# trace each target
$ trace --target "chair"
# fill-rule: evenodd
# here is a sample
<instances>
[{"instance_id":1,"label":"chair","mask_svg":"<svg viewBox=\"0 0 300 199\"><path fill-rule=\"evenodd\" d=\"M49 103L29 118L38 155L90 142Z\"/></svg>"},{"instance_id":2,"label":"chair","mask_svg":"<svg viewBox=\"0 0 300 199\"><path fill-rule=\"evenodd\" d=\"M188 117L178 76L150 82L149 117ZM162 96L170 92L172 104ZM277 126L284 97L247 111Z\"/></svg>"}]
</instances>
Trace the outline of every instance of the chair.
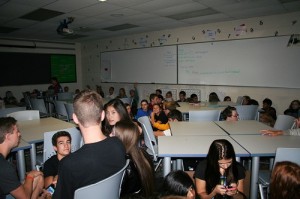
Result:
<instances>
[{"instance_id":1,"label":"chair","mask_svg":"<svg viewBox=\"0 0 300 199\"><path fill-rule=\"evenodd\" d=\"M219 121L221 111L219 110L203 110L199 111L189 111L189 121Z\"/></svg>"},{"instance_id":2,"label":"chair","mask_svg":"<svg viewBox=\"0 0 300 199\"><path fill-rule=\"evenodd\" d=\"M26 92L21 93L23 94L24 99L27 109L30 109L28 110L32 109L32 106L30 100L30 95Z\"/></svg>"},{"instance_id":3,"label":"chair","mask_svg":"<svg viewBox=\"0 0 300 199\"><path fill-rule=\"evenodd\" d=\"M76 190L75 191L74 195L74 199L97 199L101 198L118 199L120 198L121 188L122 182L125 172L125 170L129 164L130 160L128 158L125 165L121 170L111 176L96 183L82 187Z\"/></svg>"},{"instance_id":4,"label":"chair","mask_svg":"<svg viewBox=\"0 0 300 199\"><path fill-rule=\"evenodd\" d=\"M66 109L68 116L69 121L73 121L73 115L74 111L73 104L71 103L64 103L64 105Z\"/></svg>"},{"instance_id":5,"label":"chair","mask_svg":"<svg viewBox=\"0 0 300 199\"><path fill-rule=\"evenodd\" d=\"M61 93L57 93L57 100L64 101L68 101L73 100L73 96L74 94L70 92L63 92Z\"/></svg>"},{"instance_id":6,"label":"chair","mask_svg":"<svg viewBox=\"0 0 300 199\"><path fill-rule=\"evenodd\" d=\"M291 116L287 115L279 115L278 114L277 119L274 125L274 128L278 130L287 130L293 128L295 123L295 118Z\"/></svg>"},{"instance_id":7,"label":"chair","mask_svg":"<svg viewBox=\"0 0 300 199\"><path fill-rule=\"evenodd\" d=\"M49 132L45 132L44 135L44 141L43 158L43 162L44 162L54 155L56 155L56 153L53 148L52 141L52 136L58 131L53 131ZM82 140L82 136L79 130L75 127L71 128L65 129L61 129L70 133L72 139L71 144L71 152L75 152L77 150L81 147Z\"/></svg>"},{"instance_id":8,"label":"chair","mask_svg":"<svg viewBox=\"0 0 300 199\"><path fill-rule=\"evenodd\" d=\"M39 110L40 114L41 119L42 118L47 117L49 117L49 115L45 104L44 99L31 98L30 100L32 107L33 110Z\"/></svg>"},{"instance_id":9,"label":"chair","mask_svg":"<svg viewBox=\"0 0 300 199\"><path fill-rule=\"evenodd\" d=\"M273 167L274 169L274 165L278 162L285 161L290 161L300 165L300 155L299 157L300 152L300 148L277 148L274 162ZM261 199L263 199L265 198L264 193L264 188L268 188L269 187L271 172L270 170L266 170L262 171L259 171L259 176L258 183L260 195ZM267 192L268 194L268 189Z\"/></svg>"},{"instance_id":10,"label":"chair","mask_svg":"<svg viewBox=\"0 0 300 199\"><path fill-rule=\"evenodd\" d=\"M239 105L235 106L237 110L237 112L239 115L239 120L255 120L257 118L258 112L258 105Z\"/></svg>"},{"instance_id":11,"label":"chair","mask_svg":"<svg viewBox=\"0 0 300 199\"><path fill-rule=\"evenodd\" d=\"M20 121L33 120L40 119L40 114L38 110L25 110L23 111L19 111L8 114L7 115L7 116L12 117L13 117L17 120Z\"/></svg>"},{"instance_id":12,"label":"chair","mask_svg":"<svg viewBox=\"0 0 300 199\"><path fill-rule=\"evenodd\" d=\"M131 107L132 103L132 98L120 98L121 101L125 104L126 103L130 105Z\"/></svg>"},{"instance_id":13,"label":"chair","mask_svg":"<svg viewBox=\"0 0 300 199\"><path fill-rule=\"evenodd\" d=\"M139 118L138 117L138 122L141 124L144 135L144 138L145 144L147 148L147 153L151 155L153 158L154 163L156 164L155 168L155 172L157 170L162 160L163 159L158 160L158 155L157 157L158 151L158 147L157 142L154 135L152 126L151 125L150 120L148 116L143 116Z\"/></svg>"},{"instance_id":14,"label":"chair","mask_svg":"<svg viewBox=\"0 0 300 199\"><path fill-rule=\"evenodd\" d=\"M8 114L19 111L23 111L26 110L26 107L10 107L12 108L8 108L0 109L0 117L6 117Z\"/></svg>"},{"instance_id":15,"label":"chair","mask_svg":"<svg viewBox=\"0 0 300 199\"><path fill-rule=\"evenodd\" d=\"M55 102L54 100L55 109L56 113L56 117L59 119L66 121L69 121L69 116L66 109L65 104L65 102L56 100Z\"/></svg>"}]
</instances>

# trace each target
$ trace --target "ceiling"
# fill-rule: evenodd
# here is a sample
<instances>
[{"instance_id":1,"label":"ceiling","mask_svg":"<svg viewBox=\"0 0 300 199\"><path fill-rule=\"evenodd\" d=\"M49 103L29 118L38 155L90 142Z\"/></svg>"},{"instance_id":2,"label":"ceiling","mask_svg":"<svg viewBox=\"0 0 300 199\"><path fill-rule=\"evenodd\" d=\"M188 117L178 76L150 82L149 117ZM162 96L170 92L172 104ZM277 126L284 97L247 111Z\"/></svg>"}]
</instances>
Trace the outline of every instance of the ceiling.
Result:
<instances>
[{"instance_id":1,"label":"ceiling","mask_svg":"<svg viewBox=\"0 0 300 199\"><path fill-rule=\"evenodd\" d=\"M300 0L108 0L104 3L97 0L0 0L0 39L7 38L33 40L41 40L67 42L78 42L139 33L167 29L217 22L286 13L291 12L300 11ZM75 17L74 21L68 25L68 28L74 31L74 34L66 36L58 34L56 30L61 23L71 17Z\"/></svg>"}]
</instances>

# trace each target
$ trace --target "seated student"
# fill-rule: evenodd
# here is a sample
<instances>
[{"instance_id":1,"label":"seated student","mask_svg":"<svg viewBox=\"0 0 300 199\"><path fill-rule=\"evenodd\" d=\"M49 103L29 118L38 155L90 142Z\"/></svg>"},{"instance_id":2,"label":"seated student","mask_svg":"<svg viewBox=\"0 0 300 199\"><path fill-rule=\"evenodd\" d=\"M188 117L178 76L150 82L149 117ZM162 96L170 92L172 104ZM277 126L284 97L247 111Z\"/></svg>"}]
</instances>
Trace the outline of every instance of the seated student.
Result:
<instances>
[{"instance_id":1,"label":"seated student","mask_svg":"<svg viewBox=\"0 0 300 199\"><path fill-rule=\"evenodd\" d=\"M140 104L141 104L141 108L139 108L135 117L135 119L138 119L139 117L146 116L150 116L152 112L152 111L148 109L148 101L145 99L143 99Z\"/></svg>"},{"instance_id":2,"label":"seated student","mask_svg":"<svg viewBox=\"0 0 300 199\"><path fill-rule=\"evenodd\" d=\"M104 98L104 93L101 86L100 85L96 85L96 91L99 95L100 94L101 97Z\"/></svg>"},{"instance_id":3,"label":"seated student","mask_svg":"<svg viewBox=\"0 0 300 199\"><path fill-rule=\"evenodd\" d=\"M130 164L126 169L121 188L121 198L127 195L131 195L135 193L147 197L153 193L154 189L154 168L152 159L146 151L138 146L140 134L139 135L139 130L135 124L131 122L124 121L120 121L116 123L114 128L115 136L121 140L125 147L126 153L130 160Z\"/></svg>"},{"instance_id":4,"label":"seated student","mask_svg":"<svg viewBox=\"0 0 300 199\"><path fill-rule=\"evenodd\" d=\"M229 107L227 107L221 112L220 117L220 121L238 121L238 118L239 116L235 107L227 106Z\"/></svg>"},{"instance_id":5,"label":"seated student","mask_svg":"<svg viewBox=\"0 0 300 199\"><path fill-rule=\"evenodd\" d=\"M263 106L261 110L260 111L260 122L264 123L270 126L274 126L275 122L277 118L276 112L275 108L272 107L272 102L269 98L265 98L263 101Z\"/></svg>"},{"instance_id":6,"label":"seated student","mask_svg":"<svg viewBox=\"0 0 300 199\"><path fill-rule=\"evenodd\" d=\"M116 95L114 93L114 87L109 87L109 94L105 96L107 97L105 98L112 99L116 98Z\"/></svg>"},{"instance_id":7,"label":"seated student","mask_svg":"<svg viewBox=\"0 0 300 199\"><path fill-rule=\"evenodd\" d=\"M67 86L65 86L63 90L65 92L69 92L69 87Z\"/></svg>"},{"instance_id":8,"label":"seated student","mask_svg":"<svg viewBox=\"0 0 300 199\"><path fill-rule=\"evenodd\" d=\"M156 89L155 94L158 95L162 95L162 90L160 89Z\"/></svg>"},{"instance_id":9,"label":"seated student","mask_svg":"<svg viewBox=\"0 0 300 199\"><path fill-rule=\"evenodd\" d=\"M231 97L229 96L225 96L223 101L231 101Z\"/></svg>"},{"instance_id":10,"label":"seated student","mask_svg":"<svg viewBox=\"0 0 300 199\"><path fill-rule=\"evenodd\" d=\"M295 120L297 129L291 129L286 131L278 130L271 130L267 129L265 130L261 130L262 135L272 136L285 135L300 136L300 118L299 118Z\"/></svg>"},{"instance_id":11,"label":"seated student","mask_svg":"<svg viewBox=\"0 0 300 199\"><path fill-rule=\"evenodd\" d=\"M162 108L166 115L168 115L168 114L171 110L175 110L176 109L178 105L177 102L173 101L167 101L162 104Z\"/></svg>"},{"instance_id":12,"label":"seated student","mask_svg":"<svg viewBox=\"0 0 300 199\"><path fill-rule=\"evenodd\" d=\"M180 91L179 94L179 100L176 101L179 102L186 102L187 101L186 96L186 92L184 91Z\"/></svg>"},{"instance_id":13,"label":"seated student","mask_svg":"<svg viewBox=\"0 0 300 199\"><path fill-rule=\"evenodd\" d=\"M299 118L300 116L300 101L298 100L293 100L290 104L288 110L287 108L284 112L285 115L289 115L295 117L295 118Z\"/></svg>"},{"instance_id":14,"label":"seated student","mask_svg":"<svg viewBox=\"0 0 300 199\"><path fill-rule=\"evenodd\" d=\"M211 92L209 95L209 102L220 102L220 100L218 96L215 92Z\"/></svg>"},{"instance_id":15,"label":"seated student","mask_svg":"<svg viewBox=\"0 0 300 199\"><path fill-rule=\"evenodd\" d=\"M157 136L171 136L170 128L169 123L171 122L182 121L182 113L178 110L174 109L170 111L169 112L167 115L168 119L168 123L164 124L163 124L156 122L152 123L153 127L159 130L155 131L154 130L154 135Z\"/></svg>"},{"instance_id":16,"label":"seated student","mask_svg":"<svg viewBox=\"0 0 300 199\"><path fill-rule=\"evenodd\" d=\"M191 94L189 99L187 101L190 103L198 103L201 101L198 100L198 96L195 94Z\"/></svg>"},{"instance_id":17,"label":"seated student","mask_svg":"<svg viewBox=\"0 0 300 199\"><path fill-rule=\"evenodd\" d=\"M161 95L157 95L157 104L161 104L159 105L163 104L163 103L165 100L163 96Z\"/></svg>"},{"instance_id":18,"label":"seated student","mask_svg":"<svg viewBox=\"0 0 300 199\"><path fill-rule=\"evenodd\" d=\"M169 91L166 93L165 100L166 101L174 101L173 96L172 98L172 93L173 92Z\"/></svg>"},{"instance_id":19,"label":"seated student","mask_svg":"<svg viewBox=\"0 0 300 199\"><path fill-rule=\"evenodd\" d=\"M236 157L234 149L232 145L228 140L224 139L220 139L218 140L214 140L210 146L206 159L200 162L197 167L194 175L196 186L196 191L199 196L203 199L209 199L213 198L217 199L222 198L230 198L240 192L243 192L245 173L245 169L241 164L236 161ZM229 190L228 186L232 187Z\"/></svg>"},{"instance_id":20,"label":"seated student","mask_svg":"<svg viewBox=\"0 0 300 199\"><path fill-rule=\"evenodd\" d=\"M127 103L124 103L124 105L131 120L133 120L134 119L131 106Z\"/></svg>"},{"instance_id":21,"label":"seated student","mask_svg":"<svg viewBox=\"0 0 300 199\"><path fill-rule=\"evenodd\" d=\"M168 117L166 115L162 110L162 109L159 104L154 104L153 106L153 110L150 116L151 119L150 120L152 124L156 122L156 123L165 124L168 122ZM153 130L155 131L158 129L154 127Z\"/></svg>"},{"instance_id":22,"label":"seated student","mask_svg":"<svg viewBox=\"0 0 300 199\"><path fill-rule=\"evenodd\" d=\"M134 89L132 89L129 91L130 95L131 100L132 98L131 108L133 116L135 116L137 112L139 99L139 95L137 87L137 83L134 84Z\"/></svg>"},{"instance_id":23,"label":"seated student","mask_svg":"<svg viewBox=\"0 0 300 199\"><path fill-rule=\"evenodd\" d=\"M119 91L119 96L118 94L117 98L127 98L126 92L124 88L120 88Z\"/></svg>"},{"instance_id":24,"label":"seated student","mask_svg":"<svg viewBox=\"0 0 300 199\"><path fill-rule=\"evenodd\" d=\"M277 162L272 172L269 186L270 196L271 199L293 199L300 198L300 165L297 164L289 161L283 161L281 162Z\"/></svg>"},{"instance_id":25,"label":"seated student","mask_svg":"<svg viewBox=\"0 0 300 199\"><path fill-rule=\"evenodd\" d=\"M243 95L242 105L249 105L251 98L249 96L245 95L244 97Z\"/></svg>"},{"instance_id":26,"label":"seated student","mask_svg":"<svg viewBox=\"0 0 300 199\"><path fill-rule=\"evenodd\" d=\"M45 162L44 165L43 171L44 175L44 187L48 187L49 185L54 184L56 185L58 176L58 169L59 161L63 158L71 153L71 135L66 131L59 131L53 135L52 138L52 143L53 147L56 152L56 155L54 155Z\"/></svg>"},{"instance_id":27,"label":"seated student","mask_svg":"<svg viewBox=\"0 0 300 199\"><path fill-rule=\"evenodd\" d=\"M38 196L42 193L44 184L43 173L39 171L32 171L28 172L25 179L23 183L21 183L16 172L16 169L14 165L6 160L6 159L10 152L13 148L17 147L20 141L21 134L19 130L17 125L17 121L12 117L1 117L0 120L0 169L0 198L6 198L6 195L11 194L14 198L18 199L25 198L30 198L34 199L39 198L46 198L45 194Z\"/></svg>"},{"instance_id":28,"label":"seated student","mask_svg":"<svg viewBox=\"0 0 300 199\"><path fill-rule=\"evenodd\" d=\"M162 185L160 197L171 196L186 196L183 198L190 199L195 199L196 195L195 190L195 186L193 181L191 177L185 172L181 170L176 170L178 171L172 171L166 176L165 177ZM173 198L175 197L170 197Z\"/></svg>"},{"instance_id":29,"label":"seated student","mask_svg":"<svg viewBox=\"0 0 300 199\"><path fill-rule=\"evenodd\" d=\"M5 96L3 100L4 100L5 105L18 105L18 102L16 98L13 94L12 91L6 91Z\"/></svg>"},{"instance_id":30,"label":"seated student","mask_svg":"<svg viewBox=\"0 0 300 199\"><path fill-rule=\"evenodd\" d=\"M153 105L158 103L158 95L154 93L151 93L149 98L150 100L149 104L148 105L148 109L152 111L153 109Z\"/></svg>"}]
</instances>

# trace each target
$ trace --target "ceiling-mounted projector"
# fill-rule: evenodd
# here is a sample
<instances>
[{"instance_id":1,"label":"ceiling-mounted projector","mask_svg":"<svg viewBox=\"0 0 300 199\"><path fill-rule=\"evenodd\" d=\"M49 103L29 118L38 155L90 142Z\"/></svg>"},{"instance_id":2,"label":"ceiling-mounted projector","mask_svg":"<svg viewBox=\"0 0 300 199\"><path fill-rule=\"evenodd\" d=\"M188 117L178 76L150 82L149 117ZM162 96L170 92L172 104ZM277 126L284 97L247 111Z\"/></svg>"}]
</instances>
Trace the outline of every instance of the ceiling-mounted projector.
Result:
<instances>
[{"instance_id":1,"label":"ceiling-mounted projector","mask_svg":"<svg viewBox=\"0 0 300 199\"><path fill-rule=\"evenodd\" d=\"M60 23L56 31L57 31L58 34L63 35L65 36L74 34L74 31L68 27L68 24L72 23L74 21L74 17L67 17L69 18L65 19L61 22Z\"/></svg>"}]
</instances>

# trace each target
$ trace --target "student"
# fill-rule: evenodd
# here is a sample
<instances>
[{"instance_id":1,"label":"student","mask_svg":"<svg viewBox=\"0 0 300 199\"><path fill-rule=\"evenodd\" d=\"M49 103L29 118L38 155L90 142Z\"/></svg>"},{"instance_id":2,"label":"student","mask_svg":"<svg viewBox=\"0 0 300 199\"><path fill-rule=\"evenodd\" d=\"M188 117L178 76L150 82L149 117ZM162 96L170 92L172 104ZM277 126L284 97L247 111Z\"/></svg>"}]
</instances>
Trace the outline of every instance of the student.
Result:
<instances>
[{"instance_id":1,"label":"student","mask_svg":"<svg viewBox=\"0 0 300 199\"><path fill-rule=\"evenodd\" d=\"M119 96L118 94L117 98L127 98L126 92L124 88L120 88L119 91Z\"/></svg>"},{"instance_id":2,"label":"student","mask_svg":"<svg viewBox=\"0 0 300 199\"><path fill-rule=\"evenodd\" d=\"M225 96L223 101L225 102L226 101L231 101L231 97L229 96Z\"/></svg>"},{"instance_id":3,"label":"student","mask_svg":"<svg viewBox=\"0 0 300 199\"><path fill-rule=\"evenodd\" d=\"M135 117L136 121L139 117L146 116L150 116L152 112L152 111L148 109L148 101L145 99L143 99L140 104L141 104L141 108L139 108Z\"/></svg>"},{"instance_id":4,"label":"student","mask_svg":"<svg viewBox=\"0 0 300 199\"><path fill-rule=\"evenodd\" d=\"M67 86L65 86L63 90L65 91L63 92L69 92L69 87Z\"/></svg>"},{"instance_id":5,"label":"student","mask_svg":"<svg viewBox=\"0 0 300 199\"><path fill-rule=\"evenodd\" d=\"M195 186L193 181L189 175L185 172L181 170L176 170L178 171L171 171L164 179L162 186L161 193L161 197L168 196L186 196L183 198L190 199L195 199L196 194L195 193Z\"/></svg>"},{"instance_id":6,"label":"student","mask_svg":"<svg viewBox=\"0 0 300 199\"><path fill-rule=\"evenodd\" d=\"M152 123L156 123L165 124L168 122L168 118L164 112L162 110L159 104L154 104L153 106L153 110L150 116L152 125L154 124ZM159 130L157 128L153 127L153 129L154 131Z\"/></svg>"},{"instance_id":7,"label":"student","mask_svg":"<svg viewBox=\"0 0 300 199\"><path fill-rule=\"evenodd\" d=\"M155 94L158 95L162 95L162 90L160 89L156 89Z\"/></svg>"},{"instance_id":8,"label":"student","mask_svg":"<svg viewBox=\"0 0 300 199\"><path fill-rule=\"evenodd\" d=\"M138 106L139 100L139 96L137 88L137 84L135 82L134 87L134 89L131 89L129 93L130 93L130 98L132 99L131 108L133 116L135 116L137 113Z\"/></svg>"},{"instance_id":9,"label":"student","mask_svg":"<svg viewBox=\"0 0 300 199\"><path fill-rule=\"evenodd\" d=\"M215 92L211 92L209 95L209 102L220 102L220 100L218 96Z\"/></svg>"},{"instance_id":10,"label":"student","mask_svg":"<svg viewBox=\"0 0 300 199\"><path fill-rule=\"evenodd\" d=\"M274 126L275 122L277 118L276 112L275 108L272 107L272 102L269 98L265 98L263 101L263 106L260 112L260 122L262 122L269 125L270 126Z\"/></svg>"},{"instance_id":11,"label":"student","mask_svg":"<svg viewBox=\"0 0 300 199\"><path fill-rule=\"evenodd\" d=\"M242 105L249 105L250 103L251 98L249 96L245 95L244 97L243 95Z\"/></svg>"},{"instance_id":12,"label":"student","mask_svg":"<svg viewBox=\"0 0 300 199\"><path fill-rule=\"evenodd\" d=\"M163 104L163 103L165 100L163 96L161 95L157 95L157 104Z\"/></svg>"},{"instance_id":13,"label":"student","mask_svg":"<svg viewBox=\"0 0 300 199\"><path fill-rule=\"evenodd\" d=\"M101 86L100 85L96 85L96 91L103 99L104 97L104 93Z\"/></svg>"},{"instance_id":14,"label":"student","mask_svg":"<svg viewBox=\"0 0 300 199\"><path fill-rule=\"evenodd\" d=\"M4 100L5 105L13 105L17 106L18 104L18 102L16 98L13 94L12 91L6 91L5 96L3 100Z\"/></svg>"},{"instance_id":15,"label":"student","mask_svg":"<svg viewBox=\"0 0 300 199\"><path fill-rule=\"evenodd\" d=\"M193 93L194 94L191 94L189 99L188 100L189 103L199 103L198 96L197 95Z\"/></svg>"},{"instance_id":16,"label":"student","mask_svg":"<svg viewBox=\"0 0 300 199\"><path fill-rule=\"evenodd\" d=\"M6 195L11 194L14 198L18 199L25 198L30 198L34 199L39 198L45 198L46 195L39 196L42 191L44 184L43 176L42 172L38 171L32 171L28 172L24 181L23 184L21 184L17 174L16 169L13 164L8 162L6 159L10 152L13 148L17 147L20 141L21 134L19 130L17 125L17 121L12 117L1 117L0 120L0 169L0 197L1 199L6 197Z\"/></svg>"},{"instance_id":17,"label":"student","mask_svg":"<svg viewBox=\"0 0 300 199\"><path fill-rule=\"evenodd\" d=\"M174 101L173 96L172 98L172 93L173 92L169 91L166 93L165 100L166 101Z\"/></svg>"},{"instance_id":18,"label":"student","mask_svg":"<svg viewBox=\"0 0 300 199\"><path fill-rule=\"evenodd\" d=\"M109 94L105 97L111 99L117 98L116 97L114 93L114 87L109 87Z\"/></svg>"},{"instance_id":19,"label":"student","mask_svg":"<svg viewBox=\"0 0 300 199\"><path fill-rule=\"evenodd\" d=\"M95 183L107 178L116 173L126 164L125 153L125 149L122 143L118 138L112 137L106 137L101 130L101 122L105 119L105 114L103 110L102 98L96 91L88 90L83 90L74 98L74 109L73 120L79 127L85 144L75 152L67 156L60 161L57 185L53 197L55 199L62 199L73 198L75 190L82 187Z\"/></svg>"},{"instance_id":20,"label":"student","mask_svg":"<svg viewBox=\"0 0 300 199\"><path fill-rule=\"evenodd\" d=\"M170 127L169 123L172 122L182 121L182 113L178 110L175 109L168 112L170 113L167 114L168 120L168 122L164 124L157 122L153 122L152 125L155 129L159 129L156 131L154 131L154 135L157 136L171 136Z\"/></svg>"},{"instance_id":21,"label":"student","mask_svg":"<svg viewBox=\"0 0 300 199\"><path fill-rule=\"evenodd\" d=\"M135 124L131 122L124 121L120 121L116 123L114 128L115 136L121 140L125 147L126 153L130 159L130 164L126 169L122 184L121 197L132 194L137 193L146 197L150 196L154 190L154 168L152 159L146 151L138 146L139 140L140 135L139 130Z\"/></svg>"},{"instance_id":22,"label":"student","mask_svg":"<svg viewBox=\"0 0 300 199\"><path fill-rule=\"evenodd\" d=\"M124 103L121 100L116 98L111 100L107 103L106 103L104 107L105 115L104 123L103 127L103 131L106 136L113 136L113 128L116 123L121 120L130 121L131 121L131 118L129 116L125 106L124 107Z\"/></svg>"},{"instance_id":23,"label":"student","mask_svg":"<svg viewBox=\"0 0 300 199\"><path fill-rule=\"evenodd\" d=\"M261 130L262 135L272 136L285 135L300 136L300 118L299 118L295 120L297 128L295 129L291 129L286 131L278 130L268 130L270 129L265 130Z\"/></svg>"},{"instance_id":24,"label":"student","mask_svg":"<svg viewBox=\"0 0 300 199\"><path fill-rule=\"evenodd\" d=\"M177 103L174 101L167 101L162 104L162 108L166 115L168 115L168 114L171 110L175 110L177 107Z\"/></svg>"},{"instance_id":25,"label":"student","mask_svg":"<svg viewBox=\"0 0 300 199\"><path fill-rule=\"evenodd\" d=\"M220 118L221 116L220 120L223 121L221 120L230 121L238 121L239 117L239 113L238 115L236 108L234 107L229 106L225 108L221 113Z\"/></svg>"},{"instance_id":26,"label":"student","mask_svg":"<svg viewBox=\"0 0 300 199\"><path fill-rule=\"evenodd\" d=\"M287 108L284 112L285 115L289 115L295 117L295 118L299 118L300 116L300 101L298 100L293 100L290 104L288 110Z\"/></svg>"},{"instance_id":27,"label":"student","mask_svg":"<svg viewBox=\"0 0 300 199\"><path fill-rule=\"evenodd\" d=\"M186 102L187 101L186 96L186 92L184 91L180 91L179 94L179 100L176 101L179 102Z\"/></svg>"},{"instance_id":28,"label":"student","mask_svg":"<svg viewBox=\"0 0 300 199\"><path fill-rule=\"evenodd\" d=\"M233 146L228 140L224 139L214 140L211 145L208 152L206 159L200 162L197 167L194 175L196 184L196 191L199 196L203 199L209 199L213 198L215 199L224 198L223 196L230 198L236 194L243 191L244 182L245 174L245 169L240 163L236 162L236 157ZM233 187L228 190L228 186Z\"/></svg>"},{"instance_id":29,"label":"student","mask_svg":"<svg viewBox=\"0 0 300 199\"><path fill-rule=\"evenodd\" d=\"M281 162L277 162L272 172L271 176L269 189L270 191L270 198L273 199L293 199L300 198L300 166L295 163L288 161L283 161Z\"/></svg>"},{"instance_id":30,"label":"student","mask_svg":"<svg viewBox=\"0 0 300 199\"><path fill-rule=\"evenodd\" d=\"M49 185L54 184L56 185L58 176L58 169L59 161L63 158L71 153L71 135L66 131L59 131L53 135L52 138L52 143L53 147L56 152L56 155L54 155L45 162L43 167L44 179L44 187L48 187Z\"/></svg>"},{"instance_id":31,"label":"student","mask_svg":"<svg viewBox=\"0 0 300 199\"><path fill-rule=\"evenodd\" d=\"M59 82L58 83L58 79L56 77L52 77L50 80L51 84L48 88L48 90L53 90L54 92L54 94L56 94L63 91L63 90Z\"/></svg>"},{"instance_id":32,"label":"student","mask_svg":"<svg viewBox=\"0 0 300 199\"><path fill-rule=\"evenodd\" d=\"M148 105L148 109L152 111L153 109L153 105L158 103L158 98L157 94L154 93L150 94L150 98L149 96L150 101Z\"/></svg>"}]
</instances>

